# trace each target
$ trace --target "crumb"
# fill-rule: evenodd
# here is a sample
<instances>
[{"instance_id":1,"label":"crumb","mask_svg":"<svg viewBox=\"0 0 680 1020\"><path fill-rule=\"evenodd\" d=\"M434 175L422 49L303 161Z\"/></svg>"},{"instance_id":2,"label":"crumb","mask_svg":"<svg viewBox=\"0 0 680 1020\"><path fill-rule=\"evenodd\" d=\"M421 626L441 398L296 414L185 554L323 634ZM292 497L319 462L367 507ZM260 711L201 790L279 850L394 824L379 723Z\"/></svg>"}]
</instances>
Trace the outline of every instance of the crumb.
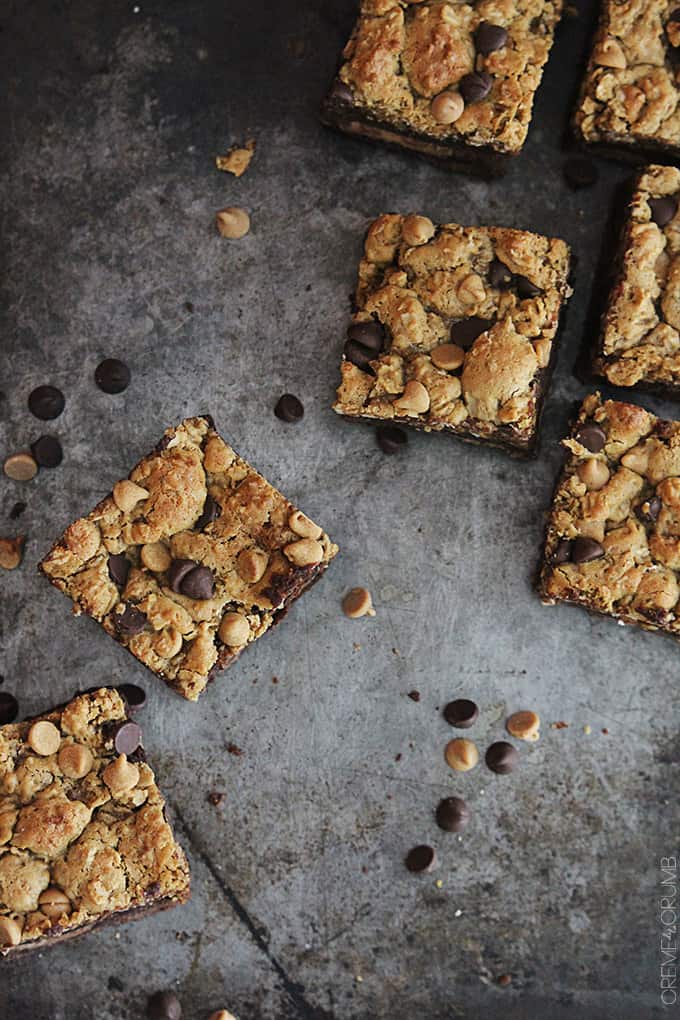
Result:
<instances>
[{"instance_id":1,"label":"crumb","mask_svg":"<svg viewBox=\"0 0 680 1020\"><path fill-rule=\"evenodd\" d=\"M194 304L190 301L185 301L184 306L185 310L190 314L194 312Z\"/></svg>"},{"instance_id":2,"label":"crumb","mask_svg":"<svg viewBox=\"0 0 680 1020\"><path fill-rule=\"evenodd\" d=\"M407 694L409 698L416 703L420 701L421 696L419 691L414 689Z\"/></svg>"},{"instance_id":3,"label":"crumb","mask_svg":"<svg viewBox=\"0 0 680 1020\"><path fill-rule=\"evenodd\" d=\"M395 647L392 648L392 652L395 656L399 656L401 655L400 650Z\"/></svg>"},{"instance_id":4,"label":"crumb","mask_svg":"<svg viewBox=\"0 0 680 1020\"><path fill-rule=\"evenodd\" d=\"M248 168L254 153L256 144L254 139L248 139L243 146L233 146L225 156L216 156L216 166L219 170L228 172L237 177L242 176Z\"/></svg>"},{"instance_id":5,"label":"crumb","mask_svg":"<svg viewBox=\"0 0 680 1020\"><path fill-rule=\"evenodd\" d=\"M363 977L360 975L356 975L355 979L357 983L362 983L363 981Z\"/></svg>"},{"instance_id":6,"label":"crumb","mask_svg":"<svg viewBox=\"0 0 680 1020\"><path fill-rule=\"evenodd\" d=\"M242 756L244 753L242 749L238 747L235 743L229 742L226 747L227 751L231 754L238 757Z\"/></svg>"},{"instance_id":7,"label":"crumb","mask_svg":"<svg viewBox=\"0 0 680 1020\"><path fill-rule=\"evenodd\" d=\"M506 973L499 975L497 979L497 983L502 987L506 987L512 983L512 979L511 975Z\"/></svg>"},{"instance_id":8,"label":"crumb","mask_svg":"<svg viewBox=\"0 0 680 1020\"><path fill-rule=\"evenodd\" d=\"M356 651L360 650L362 646L361 645L361 644L355 642L354 644L353 642L353 649Z\"/></svg>"},{"instance_id":9,"label":"crumb","mask_svg":"<svg viewBox=\"0 0 680 1020\"><path fill-rule=\"evenodd\" d=\"M180 942L185 942L189 940L190 936L188 932L184 931L176 931L175 936L176 940Z\"/></svg>"},{"instance_id":10,"label":"crumb","mask_svg":"<svg viewBox=\"0 0 680 1020\"><path fill-rule=\"evenodd\" d=\"M212 791L207 795L207 799L210 804L216 807L220 805L224 798L224 793L216 791Z\"/></svg>"},{"instance_id":11,"label":"crumb","mask_svg":"<svg viewBox=\"0 0 680 1020\"><path fill-rule=\"evenodd\" d=\"M601 732L603 733L601 734L607 735L609 734L609 730L606 728L602 728Z\"/></svg>"},{"instance_id":12,"label":"crumb","mask_svg":"<svg viewBox=\"0 0 680 1020\"><path fill-rule=\"evenodd\" d=\"M27 504L21 501L15 503L10 511L9 515L10 519L15 520L23 514L27 508Z\"/></svg>"},{"instance_id":13,"label":"crumb","mask_svg":"<svg viewBox=\"0 0 680 1020\"><path fill-rule=\"evenodd\" d=\"M437 889L441 889L443 887L443 883L442 879L438 879L435 881L435 885Z\"/></svg>"},{"instance_id":14,"label":"crumb","mask_svg":"<svg viewBox=\"0 0 680 1020\"><path fill-rule=\"evenodd\" d=\"M279 683L279 679L277 676L273 676L272 679L272 683L276 685L277 684Z\"/></svg>"},{"instance_id":15,"label":"crumb","mask_svg":"<svg viewBox=\"0 0 680 1020\"><path fill-rule=\"evenodd\" d=\"M587 724L583 726L583 732L587 735L588 735L592 732L591 725Z\"/></svg>"},{"instance_id":16,"label":"crumb","mask_svg":"<svg viewBox=\"0 0 680 1020\"><path fill-rule=\"evenodd\" d=\"M365 865L363 865L361 869L362 873L364 874L368 874L368 867Z\"/></svg>"},{"instance_id":17,"label":"crumb","mask_svg":"<svg viewBox=\"0 0 680 1020\"><path fill-rule=\"evenodd\" d=\"M557 721L550 724L552 729L561 730L561 729L568 728L569 724L563 721Z\"/></svg>"},{"instance_id":18,"label":"crumb","mask_svg":"<svg viewBox=\"0 0 680 1020\"><path fill-rule=\"evenodd\" d=\"M397 762L401 761L402 757L402 755L403 754L399 753L395 755L395 762Z\"/></svg>"}]
</instances>

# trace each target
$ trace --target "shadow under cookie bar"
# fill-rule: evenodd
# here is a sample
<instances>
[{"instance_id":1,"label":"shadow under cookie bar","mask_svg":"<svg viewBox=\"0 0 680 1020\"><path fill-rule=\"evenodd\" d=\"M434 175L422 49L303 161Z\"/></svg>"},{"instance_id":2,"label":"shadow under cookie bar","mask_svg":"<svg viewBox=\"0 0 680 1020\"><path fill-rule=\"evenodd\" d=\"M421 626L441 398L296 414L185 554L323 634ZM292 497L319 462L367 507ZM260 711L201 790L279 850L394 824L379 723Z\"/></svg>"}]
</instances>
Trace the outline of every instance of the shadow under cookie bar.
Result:
<instances>
[{"instance_id":1,"label":"shadow under cookie bar","mask_svg":"<svg viewBox=\"0 0 680 1020\"><path fill-rule=\"evenodd\" d=\"M0 727L0 956L40 949L82 935L102 925L119 924L187 902L191 892L188 863L165 817L165 805L143 751L139 726L128 717L124 700L114 688L103 688L79 695L66 705L25 721Z\"/></svg>"},{"instance_id":2,"label":"shadow under cookie bar","mask_svg":"<svg viewBox=\"0 0 680 1020\"><path fill-rule=\"evenodd\" d=\"M680 593L680 561L678 557L680 493L680 422L661 420L637 405L602 399L597 392L584 400L565 445L568 456L557 483L548 518L545 544L536 589L546 606L564 601L635 626L680 638L680 618L676 612Z\"/></svg>"}]
</instances>

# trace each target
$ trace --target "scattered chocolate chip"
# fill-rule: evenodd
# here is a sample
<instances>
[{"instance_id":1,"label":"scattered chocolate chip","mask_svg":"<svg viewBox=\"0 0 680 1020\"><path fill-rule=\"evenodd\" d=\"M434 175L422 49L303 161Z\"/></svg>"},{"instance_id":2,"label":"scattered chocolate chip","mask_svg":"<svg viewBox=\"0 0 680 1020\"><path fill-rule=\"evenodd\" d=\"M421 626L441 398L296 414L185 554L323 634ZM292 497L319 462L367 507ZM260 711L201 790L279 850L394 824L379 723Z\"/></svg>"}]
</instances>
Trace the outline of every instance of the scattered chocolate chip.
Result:
<instances>
[{"instance_id":1,"label":"scattered chocolate chip","mask_svg":"<svg viewBox=\"0 0 680 1020\"><path fill-rule=\"evenodd\" d=\"M131 377L130 369L125 363L117 359L106 359L97 366L94 375L95 383L102 391L108 394L117 394L122 392L128 387Z\"/></svg>"},{"instance_id":2,"label":"scattered chocolate chip","mask_svg":"<svg viewBox=\"0 0 680 1020\"><path fill-rule=\"evenodd\" d=\"M304 408L300 400L292 394L283 394L276 404L274 410L275 415L281 420L288 423L292 423L301 420L304 414Z\"/></svg>"},{"instance_id":3,"label":"scattered chocolate chip","mask_svg":"<svg viewBox=\"0 0 680 1020\"><path fill-rule=\"evenodd\" d=\"M522 299L529 299L537 296L542 293L541 289L524 275L518 274L514 278L514 282L518 295Z\"/></svg>"},{"instance_id":4,"label":"scattered chocolate chip","mask_svg":"<svg viewBox=\"0 0 680 1020\"><path fill-rule=\"evenodd\" d=\"M665 196L658 198L652 198L648 199L648 203L653 222L661 228L665 226L673 219L677 212L678 208L678 199L673 196Z\"/></svg>"},{"instance_id":5,"label":"scattered chocolate chip","mask_svg":"<svg viewBox=\"0 0 680 1020\"><path fill-rule=\"evenodd\" d=\"M108 564L108 571L110 579L121 589L125 587L131 565L124 553L119 554L113 554L109 555Z\"/></svg>"},{"instance_id":6,"label":"scattered chocolate chip","mask_svg":"<svg viewBox=\"0 0 680 1020\"><path fill-rule=\"evenodd\" d=\"M489 281L492 286L501 290L507 289L512 285L513 279L513 273L503 262L498 259L493 259L489 266L488 275Z\"/></svg>"},{"instance_id":7,"label":"scattered chocolate chip","mask_svg":"<svg viewBox=\"0 0 680 1020\"><path fill-rule=\"evenodd\" d=\"M676 22L680 21L680 8L676 8L668 15L667 22Z\"/></svg>"},{"instance_id":8,"label":"scattered chocolate chip","mask_svg":"<svg viewBox=\"0 0 680 1020\"><path fill-rule=\"evenodd\" d=\"M583 446L592 453L599 453L603 448L606 442L606 434L601 427L594 422L587 422L577 430L574 438Z\"/></svg>"},{"instance_id":9,"label":"scattered chocolate chip","mask_svg":"<svg viewBox=\"0 0 680 1020\"><path fill-rule=\"evenodd\" d=\"M31 450L34 458L40 467L47 468L54 468L61 464L63 457L63 453L61 445L58 439L44 434L31 444Z\"/></svg>"},{"instance_id":10,"label":"scattered chocolate chip","mask_svg":"<svg viewBox=\"0 0 680 1020\"><path fill-rule=\"evenodd\" d=\"M17 717L19 708L17 699L11 694L7 692L0 692L0 725L4 725L13 722Z\"/></svg>"},{"instance_id":11,"label":"scattered chocolate chip","mask_svg":"<svg viewBox=\"0 0 680 1020\"><path fill-rule=\"evenodd\" d=\"M353 104L353 95L348 85L338 78L336 78L331 87L328 94L328 99L338 103L349 104Z\"/></svg>"},{"instance_id":12,"label":"scattered chocolate chip","mask_svg":"<svg viewBox=\"0 0 680 1020\"><path fill-rule=\"evenodd\" d=\"M27 504L22 501L17 501L13 506L10 511L9 515L10 519L15 520L19 518L23 514L27 508Z\"/></svg>"},{"instance_id":13,"label":"scattered chocolate chip","mask_svg":"<svg viewBox=\"0 0 680 1020\"><path fill-rule=\"evenodd\" d=\"M372 371L370 363L375 357L374 353L355 341L349 339L344 346L344 354L346 359L363 371Z\"/></svg>"},{"instance_id":14,"label":"scattered chocolate chip","mask_svg":"<svg viewBox=\"0 0 680 1020\"><path fill-rule=\"evenodd\" d=\"M470 728L477 720L479 713L478 707L472 700L466 699L455 699L448 703L443 710L444 717L451 726L464 729Z\"/></svg>"},{"instance_id":15,"label":"scattered chocolate chip","mask_svg":"<svg viewBox=\"0 0 680 1020\"><path fill-rule=\"evenodd\" d=\"M357 322L353 323L348 327L347 334L348 340L353 341L370 350L377 353L381 352L383 348L385 335L384 328L379 322L373 320L369 322Z\"/></svg>"},{"instance_id":16,"label":"scattered chocolate chip","mask_svg":"<svg viewBox=\"0 0 680 1020\"><path fill-rule=\"evenodd\" d=\"M512 983L512 979L511 975L506 973L507 974L502 974L497 977L497 984L502 987L507 987Z\"/></svg>"},{"instance_id":17,"label":"scattered chocolate chip","mask_svg":"<svg viewBox=\"0 0 680 1020\"><path fill-rule=\"evenodd\" d=\"M568 185L572 188L576 190L592 186L597 183L599 176L599 172L595 163L586 156L573 156L566 160L563 166L563 175Z\"/></svg>"},{"instance_id":18,"label":"scattered chocolate chip","mask_svg":"<svg viewBox=\"0 0 680 1020\"><path fill-rule=\"evenodd\" d=\"M649 500L645 500L635 508L636 517L644 524L651 525L655 523L658 517L662 507L662 503L660 497L654 496Z\"/></svg>"},{"instance_id":19,"label":"scattered chocolate chip","mask_svg":"<svg viewBox=\"0 0 680 1020\"><path fill-rule=\"evenodd\" d=\"M220 792L216 791L211 791L207 796L207 800L211 805L216 807L220 805L224 798L224 794Z\"/></svg>"},{"instance_id":20,"label":"scattered chocolate chip","mask_svg":"<svg viewBox=\"0 0 680 1020\"><path fill-rule=\"evenodd\" d=\"M469 348L474 342L480 334L492 327L495 321L477 316L473 316L466 319L461 320L452 324L450 330L450 338L451 342L464 349Z\"/></svg>"},{"instance_id":21,"label":"scattered chocolate chip","mask_svg":"<svg viewBox=\"0 0 680 1020\"><path fill-rule=\"evenodd\" d=\"M142 741L142 733L140 728L135 722L124 722L117 728L114 738L114 743L115 749L118 754L124 754L129 757L137 750Z\"/></svg>"},{"instance_id":22,"label":"scattered chocolate chip","mask_svg":"<svg viewBox=\"0 0 680 1020\"><path fill-rule=\"evenodd\" d=\"M193 302L189 301L185 301L184 306L185 310L190 314L193 314L194 310L195 310Z\"/></svg>"},{"instance_id":23,"label":"scattered chocolate chip","mask_svg":"<svg viewBox=\"0 0 680 1020\"><path fill-rule=\"evenodd\" d=\"M572 548L572 542L567 539L561 539L557 545L551 561L555 564L563 564L568 562L571 560Z\"/></svg>"},{"instance_id":24,"label":"scattered chocolate chip","mask_svg":"<svg viewBox=\"0 0 680 1020\"><path fill-rule=\"evenodd\" d=\"M459 90L466 104L471 104L482 100L486 98L491 90L493 82L491 75L484 71L468 73L462 77L459 83Z\"/></svg>"},{"instance_id":25,"label":"scattered chocolate chip","mask_svg":"<svg viewBox=\"0 0 680 1020\"><path fill-rule=\"evenodd\" d=\"M393 455L405 448L408 442L408 436L406 431L396 426L386 425L380 426L376 429L376 436L378 445L383 452L388 455Z\"/></svg>"},{"instance_id":26,"label":"scattered chocolate chip","mask_svg":"<svg viewBox=\"0 0 680 1020\"><path fill-rule=\"evenodd\" d=\"M28 399L28 407L32 414L41 420L51 420L57 418L63 411L65 404L65 399L63 393L55 387L48 385L38 387L31 392Z\"/></svg>"},{"instance_id":27,"label":"scattered chocolate chip","mask_svg":"<svg viewBox=\"0 0 680 1020\"><path fill-rule=\"evenodd\" d=\"M459 832L467 825L470 819L470 811L466 802L461 798L453 796L441 800L436 810L436 821L438 826L445 831L454 832Z\"/></svg>"},{"instance_id":28,"label":"scattered chocolate chip","mask_svg":"<svg viewBox=\"0 0 680 1020\"><path fill-rule=\"evenodd\" d=\"M419 690L413 690L408 693L409 698L416 703L420 701L421 697Z\"/></svg>"},{"instance_id":29,"label":"scattered chocolate chip","mask_svg":"<svg viewBox=\"0 0 680 1020\"><path fill-rule=\"evenodd\" d=\"M571 559L573 563L580 564L592 561L603 557L605 553L604 549L600 543L590 537L582 536L578 536L573 543L571 553Z\"/></svg>"},{"instance_id":30,"label":"scattered chocolate chip","mask_svg":"<svg viewBox=\"0 0 680 1020\"><path fill-rule=\"evenodd\" d=\"M228 742L226 746L227 752L237 757L243 756L244 752L239 746L232 742Z\"/></svg>"},{"instance_id":31,"label":"scattered chocolate chip","mask_svg":"<svg viewBox=\"0 0 680 1020\"><path fill-rule=\"evenodd\" d=\"M196 530L201 531L205 529L208 525L216 520L220 516L221 510L219 503L210 495L207 495L202 512L195 525Z\"/></svg>"},{"instance_id":32,"label":"scattered chocolate chip","mask_svg":"<svg viewBox=\"0 0 680 1020\"><path fill-rule=\"evenodd\" d=\"M212 598L214 591L214 578L210 569L204 565L199 565L185 575L182 580L180 586L180 593L191 599L200 600L206 600Z\"/></svg>"},{"instance_id":33,"label":"scattered chocolate chip","mask_svg":"<svg viewBox=\"0 0 680 1020\"><path fill-rule=\"evenodd\" d=\"M155 993L148 999L147 1006L147 1017L151 1020L181 1020L182 1014L182 1008L179 1000L174 993L165 991L160 991Z\"/></svg>"},{"instance_id":34,"label":"scattered chocolate chip","mask_svg":"<svg viewBox=\"0 0 680 1020\"><path fill-rule=\"evenodd\" d=\"M167 575L168 583L171 589L176 593L180 593L182 582L186 575L197 567L198 565L195 561L187 559L177 559L172 562Z\"/></svg>"},{"instance_id":35,"label":"scattered chocolate chip","mask_svg":"<svg viewBox=\"0 0 680 1020\"><path fill-rule=\"evenodd\" d=\"M418 845L409 851L405 859L405 865L408 870L415 873L431 871L435 867L436 861L436 853L433 847L426 845Z\"/></svg>"},{"instance_id":36,"label":"scattered chocolate chip","mask_svg":"<svg viewBox=\"0 0 680 1020\"><path fill-rule=\"evenodd\" d=\"M475 45L477 52L483 55L487 55L501 48L506 45L508 37L507 30L503 27L483 20L478 27L474 35Z\"/></svg>"},{"instance_id":37,"label":"scattered chocolate chip","mask_svg":"<svg viewBox=\"0 0 680 1020\"><path fill-rule=\"evenodd\" d=\"M128 683L117 686L118 692L125 701L128 708L131 712L138 710L144 707L146 703L147 697L144 689L135 684Z\"/></svg>"},{"instance_id":38,"label":"scattered chocolate chip","mask_svg":"<svg viewBox=\"0 0 680 1020\"><path fill-rule=\"evenodd\" d=\"M511 744L505 741L499 741L490 745L486 752L485 759L486 765L492 771L498 774L507 774L513 771L519 760L519 753Z\"/></svg>"},{"instance_id":39,"label":"scattered chocolate chip","mask_svg":"<svg viewBox=\"0 0 680 1020\"><path fill-rule=\"evenodd\" d=\"M144 629L146 622L146 617L143 612L131 605L126 605L125 609L123 613L114 613L112 618L117 631L120 637L130 637L139 633Z\"/></svg>"}]
</instances>

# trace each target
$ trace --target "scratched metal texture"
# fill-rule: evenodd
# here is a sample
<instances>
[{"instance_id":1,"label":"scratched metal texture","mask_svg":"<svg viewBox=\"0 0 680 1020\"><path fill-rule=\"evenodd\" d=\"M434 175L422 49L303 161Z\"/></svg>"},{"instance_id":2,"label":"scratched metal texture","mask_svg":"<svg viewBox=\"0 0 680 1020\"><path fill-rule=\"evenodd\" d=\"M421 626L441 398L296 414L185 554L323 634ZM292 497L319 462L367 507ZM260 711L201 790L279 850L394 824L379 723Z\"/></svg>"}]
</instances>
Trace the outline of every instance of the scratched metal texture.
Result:
<instances>
[{"instance_id":1,"label":"scratched metal texture","mask_svg":"<svg viewBox=\"0 0 680 1020\"><path fill-rule=\"evenodd\" d=\"M175 987L190 1020L227 1006L242 1020L452 1020L483 1017L487 1020L644 1020L659 1016L659 858L677 849L678 650L672 643L566 607L543 608L531 588L549 496L561 458L559 446L574 401L587 391L572 374L608 211L626 168L602 162L597 186L575 194L562 183L563 137L592 13L586 5L563 23L545 76L526 150L504 180L486 184L321 128L316 111L352 22L354 2L143 0L140 5L96 0L4 2L0 8L3 90L1 131L3 293L0 338L0 455L17 450L44 431L61 437L65 463L28 484L0 482L2 534L28 533L24 566L0 578L0 672L28 715L63 701L78 687L134 680L148 689L144 739L193 869L193 898L187 907L0 965L0 1016L5 1020L134 1020L143 1016L147 992ZM173 695L38 576L35 565L64 527L101 498L172 422L207 409L245 457L330 531L343 551L321 583L194 706ZM510 225L563 236L577 255L576 282L538 461L526 464L443 437L413 434L403 457L381 455L371 428L342 422L330 410L362 233L371 216L388 210L422 211L438 221ZM439 710L453 696L474 697L482 711L472 735L481 747L502 736L507 713L533 707L545 721L539 743L521 747L522 768L498 778L481 766L461 777L448 771L441 751L452 734ZM469 799L475 818L460 838L437 831L432 812L441 797L454 792ZM46 381L62 386L68 401L62 417L43 427L25 409L29 390ZM133 383L121 397L106 396L93 387L93 368L103 356L121 356L132 366ZM214 155L250 135L258 139L255 161L241 181L215 171ZM244 204L252 213L252 232L236 244L215 235L213 213L226 204ZM377 604L377 618L352 623L340 611L341 594L357 583L369 586ZM436 843L442 865L432 876L410 876L401 863L411 844ZM290 389L305 401L304 421L287 427L271 414L276 397ZM645 405L671 417L679 408L643 397ZM29 507L16 523L8 512L22 498ZM219 808L206 803L212 789L225 794Z\"/></svg>"}]
</instances>

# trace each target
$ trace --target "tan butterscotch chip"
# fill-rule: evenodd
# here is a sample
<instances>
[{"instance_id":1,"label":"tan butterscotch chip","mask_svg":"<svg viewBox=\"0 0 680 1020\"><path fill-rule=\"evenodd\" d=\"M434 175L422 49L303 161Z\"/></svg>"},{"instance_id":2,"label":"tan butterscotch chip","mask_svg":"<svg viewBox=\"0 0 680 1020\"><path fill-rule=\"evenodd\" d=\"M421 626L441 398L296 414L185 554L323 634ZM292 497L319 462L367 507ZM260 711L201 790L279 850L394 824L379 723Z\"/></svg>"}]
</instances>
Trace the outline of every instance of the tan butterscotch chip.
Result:
<instances>
[{"instance_id":1,"label":"tan butterscotch chip","mask_svg":"<svg viewBox=\"0 0 680 1020\"><path fill-rule=\"evenodd\" d=\"M286 545L283 550L285 556L298 567L302 567L314 565L320 563L323 558L323 546L317 541L310 539L300 539L302 540Z\"/></svg>"},{"instance_id":2,"label":"tan butterscotch chip","mask_svg":"<svg viewBox=\"0 0 680 1020\"><path fill-rule=\"evenodd\" d=\"M0 567L9 570L14 569L20 565L22 558L24 545L26 539L24 535L13 538L0 538Z\"/></svg>"},{"instance_id":3,"label":"tan butterscotch chip","mask_svg":"<svg viewBox=\"0 0 680 1020\"><path fill-rule=\"evenodd\" d=\"M594 491L603 488L609 480L610 476L610 471L605 463L595 458L589 458L580 464L577 469L578 476L590 491Z\"/></svg>"},{"instance_id":4,"label":"tan butterscotch chip","mask_svg":"<svg viewBox=\"0 0 680 1020\"><path fill-rule=\"evenodd\" d=\"M461 302L467 305L471 305L478 304L484 301L486 294L483 281L477 273L470 273L462 280L457 289L457 295Z\"/></svg>"},{"instance_id":5,"label":"tan butterscotch chip","mask_svg":"<svg viewBox=\"0 0 680 1020\"><path fill-rule=\"evenodd\" d=\"M82 744L74 743L64 745L59 752L57 760L60 769L68 778L77 779L82 778L88 774L92 768L94 759L92 753L89 748Z\"/></svg>"},{"instance_id":6,"label":"tan butterscotch chip","mask_svg":"<svg viewBox=\"0 0 680 1020\"><path fill-rule=\"evenodd\" d=\"M52 920L56 920L65 915L69 915L72 911L72 904L68 897L61 889L52 886L49 887L40 894L38 902L40 911Z\"/></svg>"},{"instance_id":7,"label":"tan butterscotch chip","mask_svg":"<svg viewBox=\"0 0 680 1020\"><path fill-rule=\"evenodd\" d=\"M30 747L38 754L42 756L48 756L58 752L61 741L61 737L59 729L52 723L47 720L39 720L32 725L28 731L27 740Z\"/></svg>"},{"instance_id":8,"label":"tan butterscotch chip","mask_svg":"<svg viewBox=\"0 0 680 1020\"><path fill-rule=\"evenodd\" d=\"M395 400L393 405L396 412L408 415L415 415L424 413L430 408L430 396L425 386L417 380L410 380L407 384L401 396Z\"/></svg>"},{"instance_id":9,"label":"tan butterscotch chip","mask_svg":"<svg viewBox=\"0 0 680 1020\"><path fill-rule=\"evenodd\" d=\"M434 119L440 124L447 125L454 123L460 118L464 111L465 105L462 95L460 93L451 91L444 91L434 98L431 103L430 110Z\"/></svg>"},{"instance_id":10,"label":"tan butterscotch chip","mask_svg":"<svg viewBox=\"0 0 680 1020\"><path fill-rule=\"evenodd\" d=\"M240 239L248 233L250 228L250 218L245 209L238 207L228 207L216 213L216 222L217 228L222 237L230 239Z\"/></svg>"},{"instance_id":11,"label":"tan butterscotch chip","mask_svg":"<svg viewBox=\"0 0 680 1020\"><path fill-rule=\"evenodd\" d=\"M119 509L126 514L132 511L139 502L149 497L149 492L145 489L128 479L124 479L114 484L112 493L114 502Z\"/></svg>"},{"instance_id":12,"label":"tan butterscotch chip","mask_svg":"<svg viewBox=\"0 0 680 1020\"><path fill-rule=\"evenodd\" d=\"M424 244L431 240L435 232L435 228L433 222L427 217L420 215L407 215L404 219L402 225L402 236L405 243L411 246L416 246Z\"/></svg>"},{"instance_id":13,"label":"tan butterscotch chip","mask_svg":"<svg viewBox=\"0 0 680 1020\"><path fill-rule=\"evenodd\" d=\"M370 592L366 589L362 587L357 587L350 590L343 599L342 604L342 608L345 615L352 619L360 618L367 615L372 616L376 615Z\"/></svg>"},{"instance_id":14,"label":"tan butterscotch chip","mask_svg":"<svg viewBox=\"0 0 680 1020\"><path fill-rule=\"evenodd\" d=\"M22 928L20 924L17 920L11 918L0 916L0 947L9 947L18 945L21 940Z\"/></svg>"},{"instance_id":15,"label":"tan butterscotch chip","mask_svg":"<svg viewBox=\"0 0 680 1020\"><path fill-rule=\"evenodd\" d=\"M218 1010L210 1015L209 1020L237 1020L237 1018L231 1013L226 1010Z\"/></svg>"},{"instance_id":16,"label":"tan butterscotch chip","mask_svg":"<svg viewBox=\"0 0 680 1020\"><path fill-rule=\"evenodd\" d=\"M316 540L320 538L323 530L299 510L295 510L289 517L288 522L290 529L302 537Z\"/></svg>"},{"instance_id":17,"label":"tan butterscotch chip","mask_svg":"<svg viewBox=\"0 0 680 1020\"><path fill-rule=\"evenodd\" d=\"M445 750L445 758L449 766L456 771L467 771L473 768L479 762L479 753L475 744L470 740L463 738L455 738L447 743Z\"/></svg>"},{"instance_id":18,"label":"tan butterscotch chip","mask_svg":"<svg viewBox=\"0 0 680 1020\"><path fill-rule=\"evenodd\" d=\"M520 711L511 715L506 722L506 728L509 734L514 737L526 741L535 741L539 739L540 718L537 713L530 711Z\"/></svg>"},{"instance_id":19,"label":"tan butterscotch chip","mask_svg":"<svg viewBox=\"0 0 680 1020\"><path fill-rule=\"evenodd\" d=\"M247 620L241 613L235 612L226 612L221 621L218 632L219 638L223 643L232 647L239 647L246 644L250 635L250 626Z\"/></svg>"},{"instance_id":20,"label":"tan butterscotch chip","mask_svg":"<svg viewBox=\"0 0 680 1020\"><path fill-rule=\"evenodd\" d=\"M237 571L241 579L249 583L256 583L261 579L265 572L268 564L268 554L261 549L255 548L241 550L237 559Z\"/></svg>"},{"instance_id":21,"label":"tan butterscotch chip","mask_svg":"<svg viewBox=\"0 0 680 1020\"><path fill-rule=\"evenodd\" d=\"M595 50L593 54L593 62L600 66L618 69L625 69L627 65L626 57L621 46L618 41L611 37L607 37L602 42Z\"/></svg>"},{"instance_id":22,"label":"tan butterscotch chip","mask_svg":"<svg viewBox=\"0 0 680 1020\"><path fill-rule=\"evenodd\" d=\"M102 775L105 783L114 795L123 794L135 788L139 782L140 776L139 768L133 763L128 762L126 754L122 754L105 768Z\"/></svg>"},{"instance_id":23,"label":"tan butterscotch chip","mask_svg":"<svg viewBox=\"0 0 680 1020\"><path fill-rule=\"evenodd\" d=\"M464 349L455 344L443 344L436 347L431 351L430 356L433 363L436 367L446 371L453 371L459 368L463 364L465 357L465 353Z\"/></svg>"},{"instance_id":24,"label":"tan butterscotch chip","mask_svg":"<svg viewBox=\"0 0 680 1020\"><path fill-rule=\"evenodd\" d=\"M34 478L38 470L38 465L34 458L28 453L21 452L8 456L4 463L4 472L10 478L17 481L27 481Z\"/></svg>"},{"instance_id":25,"label":"tan butterscotch chip","mask_svg":"<svg viewBox=\"0 0 680 1020\"><path fill-rule=\"evenodd\" d=\"M161 573L167 571L172 561L172 558L166 546L161 542L156 542L143 545L140 552L140 557L143 565L151 571Z\"/></svg>"}]
</instances>

